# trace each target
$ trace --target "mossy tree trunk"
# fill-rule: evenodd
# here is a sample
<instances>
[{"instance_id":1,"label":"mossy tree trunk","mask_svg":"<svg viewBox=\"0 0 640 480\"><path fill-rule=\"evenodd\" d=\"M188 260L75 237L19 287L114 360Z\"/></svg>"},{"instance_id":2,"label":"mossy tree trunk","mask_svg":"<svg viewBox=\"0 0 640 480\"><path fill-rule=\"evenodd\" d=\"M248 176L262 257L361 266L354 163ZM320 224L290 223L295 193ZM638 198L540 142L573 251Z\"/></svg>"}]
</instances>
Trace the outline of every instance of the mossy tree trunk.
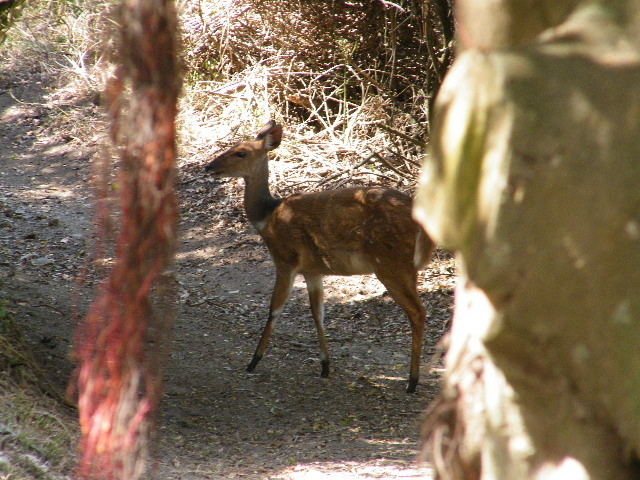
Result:
<instances>
[{"instance_id":1,"label":"mossy tree trunk","mask_svg":"<svg viewBox=\"0 0 640 480\"><path fill-rule=\"evenodd\" d=\"M639 2L507 1L489 2L462 0L457 7L460 53L439 94L430 152L426 160L416 200L416 215L437 242L456 251L462 274L456 294L456 305L442 393L432 408L428 427L438 478L525 479L562 478L599 480L640 478L640 266L640 52L637 33Z\"/></svg>"}]
</instances>

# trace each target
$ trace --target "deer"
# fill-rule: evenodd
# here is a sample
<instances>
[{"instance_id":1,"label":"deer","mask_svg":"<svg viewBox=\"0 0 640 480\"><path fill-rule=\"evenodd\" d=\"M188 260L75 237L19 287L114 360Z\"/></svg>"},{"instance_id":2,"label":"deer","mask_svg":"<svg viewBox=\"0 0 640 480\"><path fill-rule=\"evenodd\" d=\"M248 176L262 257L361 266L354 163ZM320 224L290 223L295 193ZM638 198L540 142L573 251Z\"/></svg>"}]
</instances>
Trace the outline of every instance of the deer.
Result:
<instances>
[{"instance_id":1,"label":"deer","mask_svg":"<svg viewBox=\"0 0 640 480\"><path fill-rule=\"evenodd\" d=\"M275 283L271 297L268 316L255 352L246 370L252 373L265 353L276 320L288 299L296 276L301 273L305 280L321 353L321 377L329 377L330 361L324 327L323 276L328 275L346 276L374 273L393 299L404 311L410 322L412 338L410 370L406 393L415 392L418 381L426 315L426 310L418 294L418 272L428 264L435 248L433 241L412 217L412 198L392 188L376 186L358 186L332 190L294 194L285 198L275 198L269 190L269 152L281 145L283 126L271 120L259 130L254 140L240 142L218 155L205 166L205 171L217 178L244 178L244 207L246 216L265 243L275 266Z\"/></svg>"}]
</instances>

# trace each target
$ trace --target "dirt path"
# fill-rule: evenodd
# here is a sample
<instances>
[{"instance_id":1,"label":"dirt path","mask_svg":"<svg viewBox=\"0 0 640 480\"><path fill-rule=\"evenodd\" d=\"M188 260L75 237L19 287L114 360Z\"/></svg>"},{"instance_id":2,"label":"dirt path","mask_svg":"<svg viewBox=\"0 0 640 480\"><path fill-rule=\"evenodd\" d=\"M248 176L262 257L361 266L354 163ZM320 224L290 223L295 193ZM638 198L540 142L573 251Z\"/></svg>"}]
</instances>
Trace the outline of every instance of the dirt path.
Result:
<instances>
[{"instance_id":1,"label":"dirt path","mask_svg":"<svg viewBox=\"0 0 640 480\"><path fill-rule=\"evenodd\" d=\"M453 264L445 255L423 274L421 293L430 310L421 381L416 395L404 394L409 361L410 328L403 314L373 277L327 278L327 330L333 364L330 379L319 378L318 349L302 280L296 282L294 293L276 327L269 350L253 375L244 371L264 323L274 272L267 253L240 210L239 183L218 183L203 177L196 163L181 166L182 243L177 260L179 309L160 420L160 437L155 451L159 479L316 479L429 478L429 467L418 469L414 463L418 447L419 416L436 391L438 379L425 368L450 316ZM64 129L69 117L77 116L79 122L98 125L102 114L91 98L65 98L53 95L44 77L35 71L20 75L3 72L0 95L0 298L5 298L55 383L63 387L72 368L69 359L74 312L82 312L90 299L95 279L89 274L81 285L76 283L92 250L92 193L89 186L92 157L99 147L100 128L79 139ZM65 123L55 118L63 111Z\"/></svg>"}]
</instances>

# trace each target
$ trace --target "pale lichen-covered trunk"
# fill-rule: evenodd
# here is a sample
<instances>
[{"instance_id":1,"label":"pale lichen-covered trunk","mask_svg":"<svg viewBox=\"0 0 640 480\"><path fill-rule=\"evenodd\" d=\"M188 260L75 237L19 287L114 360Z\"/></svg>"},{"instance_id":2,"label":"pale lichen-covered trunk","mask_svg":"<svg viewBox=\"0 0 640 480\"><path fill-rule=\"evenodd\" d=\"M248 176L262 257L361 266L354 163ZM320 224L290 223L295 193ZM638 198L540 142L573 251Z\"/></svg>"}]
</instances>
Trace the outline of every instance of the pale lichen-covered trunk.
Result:
<instances>
[{"instance_id":1,"label":"pale lichen-covered trunk","mask_svg":"<svg viewBox=\"0 0 640 480\"><path fill-rule=\"evenodd\" d=\"M640 478L640 286L640 58L637 28L638 2L514 2L480 2L460 1L458 13L461 51L440 92L436 108L437 119L417 196L415 214L436 241L456 251L462 268L442 393L432 409L428 425L436 469L440 478L618 480Z\"/></svg>"}]
</instances>

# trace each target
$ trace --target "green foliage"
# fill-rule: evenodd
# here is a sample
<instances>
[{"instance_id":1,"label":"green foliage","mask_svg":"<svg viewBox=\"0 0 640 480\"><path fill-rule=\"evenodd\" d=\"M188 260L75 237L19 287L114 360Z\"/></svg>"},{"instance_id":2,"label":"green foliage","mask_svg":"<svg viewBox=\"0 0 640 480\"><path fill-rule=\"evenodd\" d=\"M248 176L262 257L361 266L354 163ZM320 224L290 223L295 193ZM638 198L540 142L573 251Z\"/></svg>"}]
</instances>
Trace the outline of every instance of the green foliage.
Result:
<instances>
[{"instance_id":1,"label":"green foliage","mask_svg":"<svg viewBox=\"0 0 640 480\"><path fill-rule=\"evenodd\" d=\"M6 32L15 21L21 14L23 5L25 0L0 0L0 44L3 43L6 37Z\"/></svg>"}]
</instances>

